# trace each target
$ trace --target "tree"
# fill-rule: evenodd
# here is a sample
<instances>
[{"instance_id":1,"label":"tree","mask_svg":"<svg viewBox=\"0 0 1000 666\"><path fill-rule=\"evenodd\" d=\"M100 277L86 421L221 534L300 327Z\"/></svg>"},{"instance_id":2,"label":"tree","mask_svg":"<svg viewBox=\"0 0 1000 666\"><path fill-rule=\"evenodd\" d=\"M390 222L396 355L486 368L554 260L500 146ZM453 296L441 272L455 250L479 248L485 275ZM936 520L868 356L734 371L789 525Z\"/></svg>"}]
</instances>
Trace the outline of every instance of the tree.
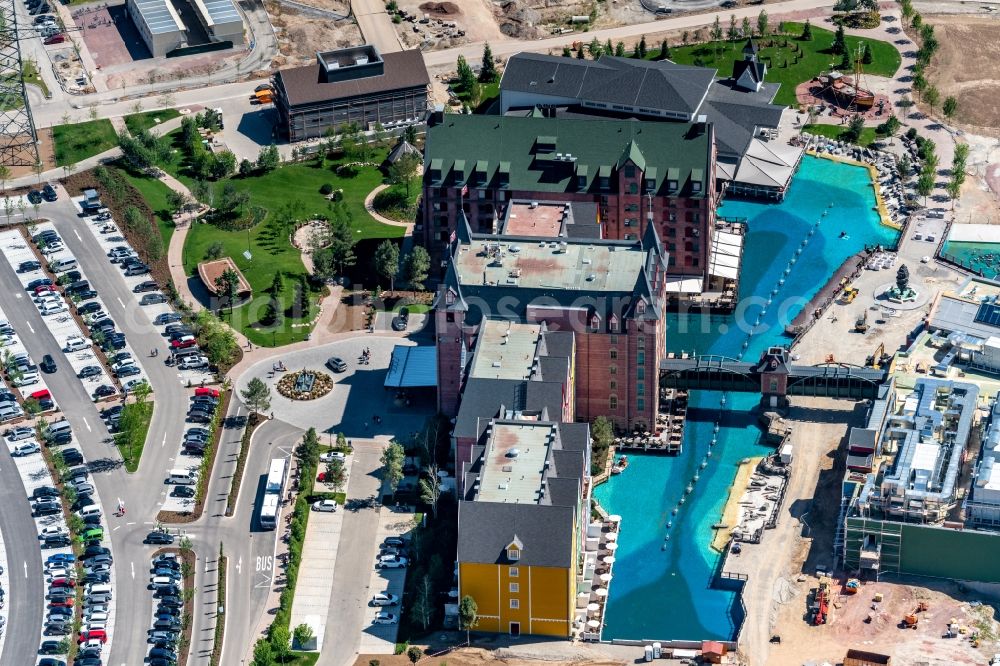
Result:
<instances>
[{"instance_id":1,"label":"tree","mask_svg":"<svg viewBox=\"0 0 1000 666\"><path fill-rule=\"evenodd\" d=\"M258 640L254 647L253 658L253 666L271 666L275 663L273 651L270 642L263 638Z\"/></svg>"},{"instance_id":2,"label":"tree","mask_svg":"<svg viewBox=\"0 0 1000 666\"><path fill-rule=\"evenodd\" d=\"M334 490L339 492L343 487L347 480L346 469L343 462L337 459L333 459L326 467L324 480L332 486Z\"/></svg>"},{"instance_id":3,"label":"tree","mask_svg":"<svg viewBox=\"0 0 1000 666\"><path fill-rule=\"evenodd\" d=\"M4 165L0 165L0 191L6 190L6 183L10 178L11 174L11 170L8 166Z\"/></svg>"},{"instance_id":4,"label":"tree","mask_svg":"<svg viewBox=\"0 0 1000 666\"><path fill-rule=\"evenodd\" d=\"M334 209L334 215L328 228L329 245L314 255L314 266L319 274L326 279L330 279L342 273L345 267L353 266L356 262L356 255L354 254L355 238L350 222L350 213L342 201Z\"/></svg>"},{"instance_id":5,"label":"tree","mask_svg":"<svg viewBox=\"0 0 1000 666\"><path fill-rule=\"evenodd\" d=\"M602 54L603 48L601 43L595 36L588 45L587 49L592 59L597 60Z\"/></svg>"},{"instance_id":6,"label":"tree","mask_svg":"<svg viewBox=\"0 0 1000 666\"><path fill-rule=\"evenodd\" d=\"M645 59L647 55L648 51L645 35L642 35L640 40L638 44L638 53L640 59Z\"/></svg>"},{"instance_id":7,"label":"tree","mask_svg":"<svg viewBox=\"0 0 1000 666\"><path fill-rule=\"evenodd\" d=\"M392 441L383 451L380 460L383 467L383 481L389 485L390 493L394 496L399 483L404 477L403 469L405 460L405 452L402 446L397 441Z\"/></svg>"},{"instance_id":8,"label":"tree","mask_svg":"<svg viewBox=\"0 0 1000 666\"><path fill-rule=\"evenodd\" d=\"M276 297L280 296L284 290L283 274L279 271L274 274L272 282L267 291L273 296Z\"/></svg>"},{"instance_id":9,"label":"tree","mask_svg":"<svg viewBox=\"0 0 1000 666\"><path fill-rule=\"evenodd\" d=\"M148 381L141 381L134 386L130 391L135 399L137 404L144 404L148 398L152 393L152 388Z\"/></svg>"},{"instance_id":10,"label":"tree","mask_svg":"<svg viewBox=\"0 0 1000 666\"><path fill-rule=\"evenodd\" d=\"M923 92L923 100L932 108L936 107L940 99L940 94L938 88L933 85L929 85Z\"/></svg>"},{"instance_id":11,"label":"tree","mask_svg":"<svg viewBox=\"0 0 1000 666\"><path fill-rule=\"evenodd\" d=\"M206 248L205 255L205 260L213 260L221 258L225 251L224 245L219 241L215 241Z\"/></svg>"},{"instance_id":12,"label":"tree","mask_svg":"<svg viewBox=\"0 0 1000 666\"><path fill-rule=\"evenodd\" d=\"M212 177L218 180L226 178L235 173L237 166L237 159L234 153L228 150L224 150L216 154L211 166Z\"/></svg>"},{"instance_id":13,"label":"tree","mask_svg":"<svg viewBox=\"0 0 1000 666\"><path fill-rule=\"evenodd\" d=\"M288 627L281 623L273 623L269 630L269 636L273 653L277 661L283 664L290 655L291 649L291 636Z\"/></svg>"},{"instance_id":14,"label":"tree","mask_svg":"<svg viewBox=\"0 0 1000 666\"><path fill-rule=\"evenodd\" d=\"M880 133L891 138L899 131L901 124L897 117L891 114L884 123L879 126Z\"/></svg>"},{"instance_id":15,"label":"tree","mask_svg":"<svg viewBox=\"0 0 1000 666\"><path fill-rule=\"evenodd\" d=\"M304 649L305 646L309 645L314 637L314 633L310 626L305 623L301 623L294 628L293 633L294 642L300 649Z\"/></svg>"},{"instance_id":16,"label":"tree","mask_svg":"<svg viewBox=\"0 0 1000 666\"><path fill-rule=\"evenodd\" d=\"M911 26L915 29L919 30L922 25L922 18L919 13L915 13L911 20Z\"/></svg>"},{"instance_id":17,"label":"tree","mask_svg":"<svg viewBox=\"0 0 1000 666\"><path fill-rule=\"evenodd\" d=\"M240 161L238 169L238 173L241 178L245 178L250 177L253 173L255 168L253 162L245 158Z\"/></svg>"},{"instance_id":18,"label":"tree","mask_svg":"<svg viewBox=\"0 0 1000 666\"><path fill-rule=\"evenodd\" d=\"M709 32L710 38L713 42L716 42L715 47L717 53L718 51L718 42L722 41L723 34L723 30L721 26L719 15L716 15Z\"/></svg>"},{"instance_id":19,"label":"tree","mask_svg":"<svg viewBox=\"0 0 1000 666\"><path fill-rule=\"evenodd\" d=\"M595 419L591 424L592 469L591 470L592 474L603 472L607 457L608 452L614 440L615 434L612 422L607 417L601 416Z\"/></svg>"},{"instance_id":20,"label":"tree","mask_svg":"<svg viewBox=\"0 0 1000 666\"><path fill-rule=\"evenodd\" d=\"M459 609L459 628L467 632L467 644L471 643L469 636L471 630L478 625L478 607L474 599L468 595L464 595L460 602Z\"/></svg>"},{"instance_id":21,"label":"tree","mask_svg":"<svg viewBox=\"0 0 1000 666\"><path fill-rule=\"evenodd\" d=\"M808 19L804 23L801 35L801 41L811 41L812 39L811 25Z\"/></svg>"},{"instance_id":22,"label":"tree","mask_svg":"<svg viewBox=\"0 0 1000 666\"><path fill-rule=\"evenodd\" d=\"M753 30L751 22L749 17L744 17L741 24L741 36L744 38L751 38L753 35Z\"/></svg>"},{"instance_id":23,"label":"tree","mask_svg":"<svg viewBox=\"0 0 1000 666\"><path fill-rule=\"evenodd\" d=\"M962 184L957 179L953 178L946 184L946 191L954 206L954 202L960 195L961 188Z\"/></svg>"},{"instance_id":24,"label":"tree","mask_svg":"<svg viewBox=\"0 0 1000 666\"><path fill-rule=\"evenodd\" d=\"M399 249L397 245L390 240L387 239L378 246L374 255L373 261L375 270L378 275L390 281L390 292L394 291L394 281L398 272L399 264Z\"/></svg>"},{"instance_id":25,"label":"tree","mask_svg":"<svg viewBox=\"0 0 1000 666\"><path fill-rule=\"evenodd\" d=\"M239 276L234 269L230 267L223 271L223 273L216 278L215 285L218 293L221 298L225 298L230 308L230 313L232 313L233 305L238 289L240 283Z\"/></svg>"},{"instance_id":26,"label":"tree","mask_svg":"<svg viewBox=\"0 0 1000 666\"><path fill-rule=\"evenodd\" d=\"M586 58L584 44L583 46L582 41L577 47L576 54L576 58L582 60Z\"/></svg>"},{"instance_id":27,"label":"tree","mask_svg":"<svg viewBox=\"0 0 1000 666\"><path fill-rule=\"evenodd\" d=\"M276 145L271 144L262 148L259 153L256 164L258 170L264 173L272 171L278 167L280 163L280 155Z\"/></svg>"},{"instance_id":28,"label":"tree","mask_svg":"<svg viewBox=\"0 0 1000 666\"><path fill-rule=\"evenodd\" d=\"M304 274L293 286L293 295L291 307L291 316L294 318L300 318L308 316L310 308L307 285Z\"/></svg>"},{"instance_id":29,"label":"tree","mask_svg":"<svg viewBox=\"0 0 1000 666\"><path fill-rule=\"evenodd\" d=\"M625 46L623 42L619 41L615 46L614 55L617 57L625 57L626 55Z\"/></svg>"},{"instance_id":30,"label":"tree","mask_svg":"<svg viewBox=\"0 0 1000 666\"><path fill-rule=\"evenodd\" d=\"M863 115L857 114L850 119L847 131L844 133L848 141L854 143L858 142L865 127Z\"/></svg>"},{"instance_id":31,"label":"tree","mask_svg":"<svg viewBox=\"0 0 1000 666\"><path fill-rule=\"evenodd\" d=\"M663 60L669 59L671 54L667 38L664 38L661 43L660 52L658 59Z\"/></svg>"},{"instance_id":32,"label":"tree","mask_svg":"<svg viewBox=\"0 0 1000 666\"><path fill-rule=\"evenodd\" d=\"M608 38L605 43L602 52L602 54L611 56L615 54L615 48L610 38Z\"/></svg>"},{"instance_id":33,"label":"tree","mask_svg":"<svg viewBox=\"0 0 1000 666\"><path fill-rule=\"evenodd\" d=\"M831 47L831 52L838 55L847 53L848 50L846 46L845 35L843 24L838 24L833 43Z\"/></svg>"},{"instance_id":34,"label":"tree","mask_svg":"<svg viewBox=\"0 0 1000 666\"><path fill-rule=\"evenodd\" d=\"M904 185L911 175L912 165L909 155L905 153L903 155L897 163L897 172Z\"/></svg>"},{"instance_id":35,"label":"tree","mask_svg":"<svg viewBox=\"0 0 1000 666\"><path fill-rule=\"evenodd\" d=\"M469 92L476 80L475 74L472 69L468 64L464 56L459 55L457 61L457 71L460 90L464 92Z\"/></svg>"},{"instance_id":36,"label":"tree","mask_svg":"<svg viewBox=\"0 0 1000 666\"><path fill-rule=\"evenodd\" d=\"M932 193L935 183L934 174L925 170L921 172L918 178L916 188L917 194L923 197L925 206L927 197Z\"/></svg>"},{"instance_id":37,"label":"tree","mask_svg":"<svg viewBox=\"0 0 1000 666\"><path fill-rule=\"evenodd\" d=\"M320 448L318 435L315 428L311 427L306 432L301 443L296 449L296 453L298 457L303 464L315 467L318 463L320 454Z\"/></svg>"},{"instance_id":38,"label":"tree","mask_svg":"<svg viewBox=\"0 0 1000 666\"><path fill-rule=\"evenodd\" d=\"M411 152L403 155L394 163L388 167L388 176L391 183L395 185L402 185L405 190L408 203L411 195L411 188L413 183L417 176L417 172L422 160L419 155Z\"/></svg>"},{"instance_id":39,"label":"tree","mask_svg":"<svg viewBox=\"0 0 1000 666\"><path fill-rule=\"evenodd\" d=\"M769 31L769 18L765 10L762 9L758 15L757 20L757 32L760 37L765 37Z\"/></svg>"},{"instance_id":40,"label":"tree","mask_svg":"<svg viewBox=\"0 0 1000 666\"><path fill-rule=\"evenodd\" d=\"M404 264L404 273L405 279L412 290L424 291L424 283L428 277L431 263L429 254L423 246L416 245L406 257Z\"/></svg>"},{"instance_id":41,"label":"tree","mask_svg":"<svg viewBox=\"0 0 1000 666\"><path fill-rule=\"evenodd\" d=\"M429 465L427 472L427 477L420 480L419 485L421 493L421 501L431 506L434 517L437 517L438 502L441 494L440 481L437 473L438 469L436 465Z\"/></svg>"},{"instance_id":42,"label":"tree","mask_svg":"<svg viewBox=\"0 0 1000 666\"><path fill-rule=\"evenodd\" d=\"M738 39L740 34L737 25L735 14L731 14L730 19L729 25L726 32L726 38L730 43L734 42Z\"/></svg>"},{"instance_id":43,"label":"tree","mask_svg":"<svg viewBox=\"0 0 1000 666\"><path fill-rule=\"evenodd\" d=\"M423 656L423 651L417 646L410 646L407 651L407 656L412 664L416 664Z\"/></svg>"},{"instance_id":44,"label":"tree","mask_svg":"<svg viewBox=\"0 0 1000 666\"><path fill-rule=\"evenodd\" d=\"M498 80L499 76L489 42L484 44L482 60L482 65L479 78L479 81L486 84L494 83Z\"/></svg>"},{"instance_id":45,"label":"tree","mask_svg":"<svg viewBox=\"0 0 1000 666\"><path fill-rule=\"evenodd\" d=\"M166 199L168 206L173 213L178 213L183 211L190 203L190 196L183 192L176 191L171 189L167 194Z\"/></svg>"},{"instance_id":46,"label":"tree","mask_svg":"<svg viewBox=\"0 0 1000 666\"><path fill-rule=\"evenodd\" d=\"M434 594L433 585L429 574L425 574L419 580L416 586L416 595L411 610L414 616L421 625L425 632L433 618L434 610Z\"/></svg>"},{"instance_id":47,"label":"tree","mask_svg":"<svg viewBox=\"0 0 1000 666\"><path fill-rule=\"evenodd\" d=\"M255 377L250 380L246 388L241 393L241 397L250 410L255 414L267 412L270 410L271 402L271 390L261 379Z\"/></svg>"},{"instance_id":48,"label":"tree","mask_svg":"<svg viewBox=\"0 0 1000 666\"><path fill-rule=\"evenodd\" d=\"M873 61L873 56L870 44L866 42L864 45L862 56L862 64L871 64Z\"/></svg>"},{"instance_id":49,"label":"tree","mask_svg":"<svg viewBox=\"0 0 1000 666\"><path fill-rule=\"evenodd\" d=\"M944 101L942 109L944 114L948 119L952 118L957 110L958 106L958 102L954 96L948 96Z\"/></svg>"}]
</instances>

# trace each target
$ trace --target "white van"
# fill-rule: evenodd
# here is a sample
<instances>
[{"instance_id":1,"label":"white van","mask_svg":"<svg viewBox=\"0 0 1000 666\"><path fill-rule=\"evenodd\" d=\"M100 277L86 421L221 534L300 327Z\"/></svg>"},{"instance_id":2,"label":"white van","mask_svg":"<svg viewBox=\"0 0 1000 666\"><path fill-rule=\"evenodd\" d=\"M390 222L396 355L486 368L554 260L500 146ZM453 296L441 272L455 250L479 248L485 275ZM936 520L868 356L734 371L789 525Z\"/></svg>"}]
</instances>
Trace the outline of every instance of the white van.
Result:
<instances>
[{"instance_id":1,"label":"white van","mask_svg":"<svg viewBox=\"0 0 1000 666\"><path fill-rule=\"evenodd\" d=\"M49 433L54 436L64 432L71 432L72 428L71 424L65 419L56 422L49 425Z\"/></svg>"},{"instance_id":2,"label":"white van","mask_svg":"<svg viewBox=\"0 0 1000 666\"><path fill-rule=\"evenodd\" d=\"M94 505L84 507L77 512L77 514L81 519L85 519L89 517L100 517L102 514L100 507Z\"/></svg>"},{"instance_id":3,"label":"white van","mask_svg":"<svg viewBox=\"0 0 1000 666\"><path fill-rule=\"evenodd\" d=\"M94 595L106 595L110 597L112 594L112 586L109 584L104 584L94 583L87 586L85 592L87 597L90 597Z\"/></svg>"},{"instance_id":4,"label":"white van","mask_svg":"<svg viewBox=\"0 0 1000 666\"><path fill-rule=\"evenodd\" d=\"M171 469L165 483L180 485L192 485L196 483L196 477L195 472L185 469Z\"/></svg>"},{"instance_id":5,"label":"white van","mask_svg":"<svg viewBox=\"0 0 1000 666\"><path fill-rule=\"evenodd\" d=\"M70 258L66 259L60 259L52 261L49 265L50 270L55 273L65 272L77 268L77 260L74 258Z\"/></svg>"}]
</instances>

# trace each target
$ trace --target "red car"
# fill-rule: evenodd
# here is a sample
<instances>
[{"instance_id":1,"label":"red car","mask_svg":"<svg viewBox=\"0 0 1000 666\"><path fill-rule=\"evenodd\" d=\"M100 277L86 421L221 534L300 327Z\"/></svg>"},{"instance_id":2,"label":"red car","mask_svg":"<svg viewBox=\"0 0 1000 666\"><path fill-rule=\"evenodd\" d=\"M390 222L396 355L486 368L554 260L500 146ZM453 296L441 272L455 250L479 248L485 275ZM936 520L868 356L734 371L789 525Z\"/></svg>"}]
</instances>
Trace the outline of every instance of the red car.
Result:
<instances>
[{"instance_id":1,"label":"red car","mask_svg":"<svg viewBox=\"0 0 1000 666\"><path fill-rule=\"evenodd\" d=\"M58 44L66 41L66 37L63 33L59 33L51 36L45 39L43 43L46 45Z\"/></svg>"},{"instance_id":2,"label":"red car","mask_svg":"<svg viewBox=\"0 0 1000 666\"><path fill-rule=\"evenodd\" d=\"M78 643L83 643L89 640L100 640L102 644L107 642L107 636L105 630L94 630L90 631L86 631L80 632L78 639Z\"/></svg>"},{"instance_id":3,"label":"red car","mask_svg":"<svg viewBox=\"0 0 1000 666\"><path fill-rule=\"evenodd\" d=\"M51 581L50 584L51 587L58 587L75 588L75 581L71 579L65 578L56 578Z\"/></svg>"},{"instance_id":4,"label":"red car","mask_svg":"<svg viewBox=\"0 0 1000 666\"><path fill-rule=\"evenodd\" d=\"M174 340L171 344L174 349L182 349L191 347L197 344L197 340L192 336L186 336L180 339Z\"/></svg>"},{"instance_id":5,"label":"red car","mask_svg":"<svg viewBox=\"0 0 1000 666\"><path fill-rule=\"evenodd\" d=\"M194 395L197 396L208 396L216 399L220 397L220 390L208 387L200 387L196 389Z\"/></svg>"},{"instance_id":6,"label":"red car","mask_svg":"<svg viewBox=\"0 0 1000 666\"><path fill-rule=\"evenodd\" d=\"M56 292L57 290L54 285L42 285L35 288L34 292L36 295L40 294L44 292Z\"/></svg>"},{"instance_id":7,"label":"red car","mask_svg":"<svg viewBox=\"0 0 1000 666\"><path fill-rule=\"evenodd\" d=\"M30 394L30 397L36 400L51 399L51 393L46 389L41 389Z\"/></svg>"},{"instance_id":8,"label":"red car","mask_svg":"<svg viewBox=\"0 0 1000 666\"><path fill-rule=\"evenodd\" d=\"M71 597L64 600L58 600L50 602L49 607L73 607L74 603L73 597L72 599Z\"/></svg>"}]
</instances>

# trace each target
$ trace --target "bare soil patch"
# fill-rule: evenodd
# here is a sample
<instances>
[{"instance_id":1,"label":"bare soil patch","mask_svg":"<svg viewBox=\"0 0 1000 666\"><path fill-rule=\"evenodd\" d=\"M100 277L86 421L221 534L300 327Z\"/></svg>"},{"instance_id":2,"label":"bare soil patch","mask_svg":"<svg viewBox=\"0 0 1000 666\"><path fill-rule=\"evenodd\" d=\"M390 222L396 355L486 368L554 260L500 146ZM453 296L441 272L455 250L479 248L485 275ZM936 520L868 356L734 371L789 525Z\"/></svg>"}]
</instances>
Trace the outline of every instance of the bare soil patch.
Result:
<instances>
[{"instance_id":1,"label":"bare soil patch","mask_svg":"<svg viewBox=\"0 0 1000 666\"><path fill-rule=\"evenodd\" d=\"M477 41L498 41L505 37L498 28L495 11L502 11L499 6L488 0L433 1L420 0L397 0L399 21L395 26L402 43L408 48L418 48L441 49ZM518 4L513 2L504 4Z\"/></svg>"},{"instance_id":2,"label":"bare soil patch","mask_svg":"<svg viewBox=\"0 0 1000 666\"><path fill-rule=\"evenodd\" d=\"M458 6L450 2L426 2L418 6L423 13L438 17L450 17L460 15L461 11Z\"/></svg>"},{"instance_id":3,"label":"bare soil patch","mask_svg":"<svg viewBox=\"0 0 1000 666\"><path fill-rule=\"evenodd\" d=\"M280 53L272 64L276 67L292 66L314 62L316 52L336 49L358 44L363 42L359 28L353 20L334 21L323 19L286 7L275 1L267 1L265 6L278 38ZM320 3L315 3L310 0L306 3L327 8Z\"/></svg>"},{"instance_id":4,"label":"bare soil patch","mask_svg":"<svg viewBox=\"0 0 1000 666\"><path fill-rule=\"evenodd\" d=\"M1000 130L1000 73L996 66L1000 53L1000 22L993 18L962 15L949 16L934 16L931 22L941 46L928 70L928 79L940 90L942 99L953 95L958 101L958 109L955 118L958 124L978 129Z\"/></svg>"}]
</instances>

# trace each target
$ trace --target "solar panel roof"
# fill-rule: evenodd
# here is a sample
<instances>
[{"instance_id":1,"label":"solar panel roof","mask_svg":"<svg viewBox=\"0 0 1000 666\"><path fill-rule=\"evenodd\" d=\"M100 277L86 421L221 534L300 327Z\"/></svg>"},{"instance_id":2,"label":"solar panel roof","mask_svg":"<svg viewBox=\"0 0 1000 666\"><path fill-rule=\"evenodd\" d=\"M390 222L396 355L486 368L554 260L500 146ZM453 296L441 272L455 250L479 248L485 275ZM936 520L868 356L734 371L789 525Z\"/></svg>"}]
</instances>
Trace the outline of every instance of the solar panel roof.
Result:
<instances>
[{"instance_id":1,"label":"solar panel roof","mask_svg":"<svg viewBox=\"0 0 1000 666\"><path fill-rule=\"evenodd\" d=\"M974 321L996 327L1000 327L1000 305L994 302L985 302L980 305L974 319Z\"/></svg>"}]
</instances>

